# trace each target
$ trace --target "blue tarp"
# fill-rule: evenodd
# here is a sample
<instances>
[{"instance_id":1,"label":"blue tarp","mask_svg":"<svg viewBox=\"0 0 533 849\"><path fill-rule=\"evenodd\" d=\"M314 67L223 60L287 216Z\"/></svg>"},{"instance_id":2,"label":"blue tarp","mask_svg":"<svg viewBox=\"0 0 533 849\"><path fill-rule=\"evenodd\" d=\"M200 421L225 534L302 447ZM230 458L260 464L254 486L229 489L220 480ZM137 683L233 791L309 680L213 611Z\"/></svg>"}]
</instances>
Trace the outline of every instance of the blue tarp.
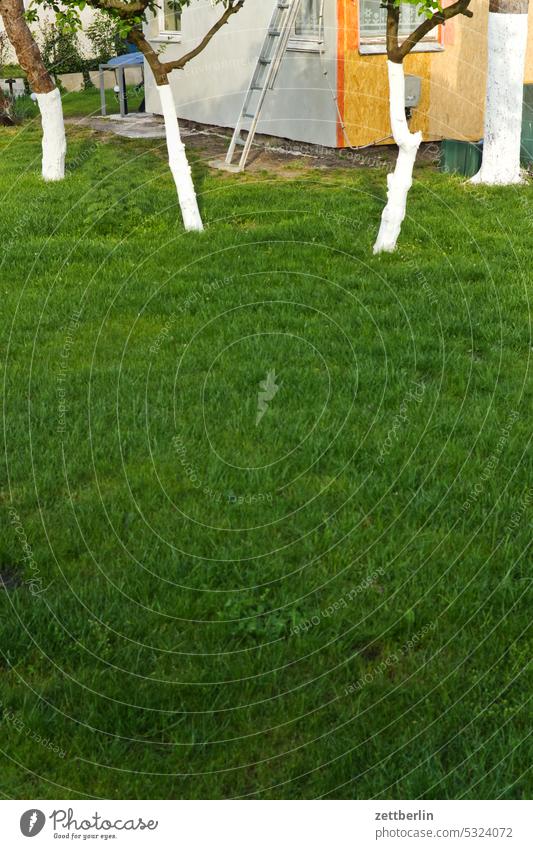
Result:
<instances>
[{"instance_id":1,"label":"blue tarp","mask_svg":"<svg viewBox=\"0 0 533 849\"><path fill-rule=\"evenodd\" d=\"M129 53L111 58L105 64L109 67L125 67L143 65L144 60L142 52L137 51L133 53Z\"/></svg>"}]
</instances>

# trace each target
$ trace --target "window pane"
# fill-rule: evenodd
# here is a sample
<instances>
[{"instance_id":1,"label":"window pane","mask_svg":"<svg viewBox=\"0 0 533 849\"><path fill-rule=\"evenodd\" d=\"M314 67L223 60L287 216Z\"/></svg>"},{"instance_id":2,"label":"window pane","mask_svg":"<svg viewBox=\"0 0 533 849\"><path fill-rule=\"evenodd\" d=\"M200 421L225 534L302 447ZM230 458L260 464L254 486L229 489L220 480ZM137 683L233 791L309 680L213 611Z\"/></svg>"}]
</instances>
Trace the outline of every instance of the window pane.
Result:
<instances>
[{"instance_id":1,"label":"window pane","mask_svg":"<svg viewBox=\"0 0 533 849\"><path fill-rule=\"evenodd\" d=\"M386 35L387 10L381 6L381 0L360 0L361 36L367 39L373 39L384 40ZM418 14L416 6L408 3L402 3L400 11L400 16L399 33L402 38L409 35L424 18L423 16Z\"/></svg>"},{"instance_id":2,"label":"window pane","mask_svg":"<svg viewBox=\"0 0 533 849\"><path fill-rule=\"evenodd\" d=\"M164 30L176 32L181 30L181 16L180 12L176 10L174 0L164 0L163 4L164 22Z\"/></svg>"},{"instance_id":3,"label":"window pane","mask_svg":"<svg viewBox=\"0 0 533 849\"><path fill-rule=\"evenodd\" d=\"M319 34L319 21L321 0L301 0L301 3L296 22L295 31L296 35L305 38L318 38Z\"/></svg>"}]
</instances>

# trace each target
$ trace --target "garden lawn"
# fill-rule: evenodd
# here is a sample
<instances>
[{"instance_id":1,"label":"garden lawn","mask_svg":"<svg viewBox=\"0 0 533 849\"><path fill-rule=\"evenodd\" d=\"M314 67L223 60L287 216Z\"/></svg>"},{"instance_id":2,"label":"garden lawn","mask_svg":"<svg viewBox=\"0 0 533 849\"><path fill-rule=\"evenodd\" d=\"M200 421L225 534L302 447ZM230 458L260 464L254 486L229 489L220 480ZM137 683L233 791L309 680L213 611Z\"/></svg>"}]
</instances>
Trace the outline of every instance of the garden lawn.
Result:
<instances>
[{"instance_id":1,"label":"garden lawn","mask_svg":"<svg viewBox=\"0 0 533 849\"><path fill-rule=\"evenodd\" d=\"M66 92L62 94L63 114L66 119L86 117L101 117L101 95L98 87L94 87L76 92ZM16 99L14 108L15 114L19 119L33 119L34 125L39 116L39 107L29 96L25 95ZM141 104L144 97L144 88L136 86L127 86L128 107L131 112L135 112ZM118 96L112 89L105 89L107 115L119 114L120 110Z\"/></svg>"},{"instance_id":2,"label":"garden lawn","mask_svg":"<svg viewBox=\"0 0 533 849\"><path fill-rule=\"evenodd\" d=\"M192 158L206 232L184 234L162 141L130 141L69 127L68 177L48 186L39 178L40 136L34 121L2 132L0 143L1 328L4 444L1 478L0 656L1 794L16 798L522 798L531 795L528 702L530 575L526 564L531 532L531 276L533 245L531 187L485 190L424 168L418 169L398 253L374 259L372 247L385 197L385 173L378 169L312 170L296 162L272 172L231 175L209 171L199 150Z\"/></svg>"}]
</instances>

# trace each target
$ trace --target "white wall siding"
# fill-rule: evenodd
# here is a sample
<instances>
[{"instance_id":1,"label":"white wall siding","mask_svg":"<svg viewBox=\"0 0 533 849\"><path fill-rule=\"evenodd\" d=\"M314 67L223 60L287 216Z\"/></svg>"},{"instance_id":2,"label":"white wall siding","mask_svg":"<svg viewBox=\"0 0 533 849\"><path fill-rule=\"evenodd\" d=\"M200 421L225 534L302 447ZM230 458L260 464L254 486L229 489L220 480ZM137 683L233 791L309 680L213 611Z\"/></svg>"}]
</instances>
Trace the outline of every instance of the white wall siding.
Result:
<instances>
[{"instance_id":1,"label":"white wall siding","mask_svg":"<svg viewBox=\"0 0 533 849\"><path fill-rule=\"evenodd\" d=\"M170 77L179 117L224 127L234 127L259 53L274 6L274 0L246 0L244 7L215 36L205 51L189 63L183 71L173 71ZM333 96L336 92L336 49L337 33L335 0L325 0L325 48L323 61L318 52L290 49L284 59L274 90L267 97L258 132L310 143L336 146L337 112ZM198 42L221 13L221 8L212 8L208 0L196 0L192 7L184 11L182 18L182 42L158 40L158 23L154 19L147 27L147 35L154 46L166 44L163 56L169 60L179 57ZM154 80L150 70L145 68L147 111L158 113L160 108ZM327 67L328 79L323 75Z\"/></svg>"}]
</instances>

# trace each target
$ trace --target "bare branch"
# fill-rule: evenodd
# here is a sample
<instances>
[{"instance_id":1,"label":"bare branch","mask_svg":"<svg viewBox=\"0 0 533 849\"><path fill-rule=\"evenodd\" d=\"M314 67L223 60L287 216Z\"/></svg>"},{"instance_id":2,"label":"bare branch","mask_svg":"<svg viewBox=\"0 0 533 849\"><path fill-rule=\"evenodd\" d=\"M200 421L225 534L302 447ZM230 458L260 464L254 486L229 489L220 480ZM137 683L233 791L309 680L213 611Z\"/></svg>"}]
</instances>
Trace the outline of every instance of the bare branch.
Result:
<instances>
[{"instance_id":1,"label":"bare branch","mask_svg":"<svg viewBox=\"0 0 533 849\"><path fill-rule=\"evenodd\" d=\"M214 36L229 20L232 15L236 13L243 7L245 0L230 0L230 3L220 18L211 28L195 48L177 60L162 63L167 73L173 70L180 70L184 68L187 63L201 53L209 43Z\"/></svg>"},{"instance_id":2,"label":"bare branch","mask_svg":"<svg viewBox=\"0 0 533 849\"><path fill-rule=\"evenodd\" d=\"M202 52L214 36L229 20L232 15L236 13L243 7L245 0L230 0L230 4L226 8L224 12L196 47L179 59L165 62L160 59L159 55L146 38L140 26L133 27L128 36L143 54L154 75L157 85L163 85L168 84L168 74L173 70L182 69L189 61ZM107 2L122 3L122 0L88 0L90 5L94 5ZM139 2L147 2L147 0L139 0Z\"/></svg>"}]
</instances>

